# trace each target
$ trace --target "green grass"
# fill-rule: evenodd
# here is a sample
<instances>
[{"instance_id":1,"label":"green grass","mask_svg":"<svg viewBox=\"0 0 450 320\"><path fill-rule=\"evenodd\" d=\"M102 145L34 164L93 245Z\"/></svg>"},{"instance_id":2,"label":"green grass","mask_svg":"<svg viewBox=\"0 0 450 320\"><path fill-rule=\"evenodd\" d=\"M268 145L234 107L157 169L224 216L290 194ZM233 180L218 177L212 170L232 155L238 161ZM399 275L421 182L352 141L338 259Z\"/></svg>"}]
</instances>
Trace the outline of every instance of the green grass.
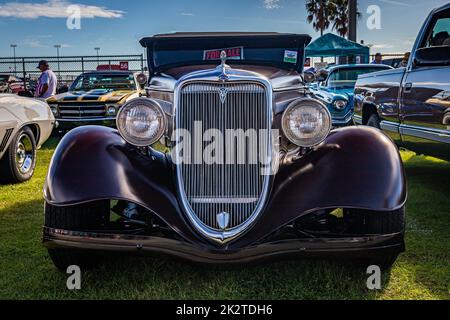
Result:
<instances>
[{"instance_id":1,"label":"green grass","mask_svg":"<svg viewBox=\"0 0 450 320\"><path fill-rule=\"evenodd\" d=\"M38 153L39 161L35 177L28 184L0 186L0 299L450 299L450 242L449 235L450 227L449 190L450 164L430 158L416 156L409 152L402 152L409 180L409 190L407 238L407 252L400 257L390 274L384 274L382 291L370 291L365 288L366 276L362 270L339 264L338 262L308 261L281 262L274 264L256 267L246 267L230 270L195 266L166 259L114 256L106 264L83 274L81 291L73 292L66 290L66 276L55 269L41 243L43 216L42 188L48 166L56 141L52 140Z\"/></svg>"}]
</instances>

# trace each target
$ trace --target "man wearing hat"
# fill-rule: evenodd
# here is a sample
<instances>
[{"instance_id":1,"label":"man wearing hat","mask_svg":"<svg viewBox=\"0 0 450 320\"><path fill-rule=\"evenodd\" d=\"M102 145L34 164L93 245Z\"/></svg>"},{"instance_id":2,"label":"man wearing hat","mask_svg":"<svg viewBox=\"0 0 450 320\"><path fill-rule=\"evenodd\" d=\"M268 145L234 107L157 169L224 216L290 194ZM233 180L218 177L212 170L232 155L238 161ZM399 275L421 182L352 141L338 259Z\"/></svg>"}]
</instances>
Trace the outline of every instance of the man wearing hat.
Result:
<instances>
[{"instance_id":1,"label":"man wearing hat","mask_svg":"<svg viewBox=\"0 0 450 320\"><path fill-rule=\"evenodd\" d=\"M53 71L51 70L47 61L45 60L41 60L37 68L42 72L38 80L38 85L36 89L36 97L40 99L46 99L56 94L57 82L57 78Z\"/></svg>"},{"instance_id":2,"label":"man wearing hat","mask_svg":"<svg viewBox=\"0 0 450 320\"><path fill-rule=\"evenodd\" d=\"M376 53L375 58L372 63L373 64L382 64L383 57L381 53Z\"/></svg>"}]
</instances>

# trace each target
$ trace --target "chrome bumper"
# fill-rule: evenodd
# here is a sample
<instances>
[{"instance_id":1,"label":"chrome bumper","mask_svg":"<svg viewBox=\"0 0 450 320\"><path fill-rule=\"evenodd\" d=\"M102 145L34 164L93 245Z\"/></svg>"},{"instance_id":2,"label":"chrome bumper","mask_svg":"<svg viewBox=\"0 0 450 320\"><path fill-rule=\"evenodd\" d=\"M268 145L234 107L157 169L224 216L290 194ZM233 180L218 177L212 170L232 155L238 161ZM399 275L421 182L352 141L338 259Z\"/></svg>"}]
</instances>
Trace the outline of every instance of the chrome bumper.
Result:
<instances>
[{"instance_id":1,"label":"chrome bumper","mask_svg":"<svg viewBox=\"0 0 450 320\"><path fill-rule=\"evenodd\" d=\"M400 253L405 250L404 241L402 233L388 235L347 238L326 238L286 240L264 243L234 251L220 250L211 246L198 245L169 238L115 234L105 234L81 232L44 228L44 234L43 241L45 246L50 249L61 248L106 251L143 253L152 254L164 254L192 262L212 264L240 264L278 259L283 257L294 258L304 257L308 258L367 258L392 252Z\"/></svg>"}]
</instances>

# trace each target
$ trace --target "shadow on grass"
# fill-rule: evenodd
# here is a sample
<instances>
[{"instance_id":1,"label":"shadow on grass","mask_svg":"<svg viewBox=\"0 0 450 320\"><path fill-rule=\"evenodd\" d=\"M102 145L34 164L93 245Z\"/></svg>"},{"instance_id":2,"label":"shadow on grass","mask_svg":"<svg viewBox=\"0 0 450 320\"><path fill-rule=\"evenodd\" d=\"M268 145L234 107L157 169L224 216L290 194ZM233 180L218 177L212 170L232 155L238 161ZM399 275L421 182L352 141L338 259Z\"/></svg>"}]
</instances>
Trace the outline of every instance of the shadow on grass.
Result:
<instances>
[{"instance_id":1,"label":"shadow on grass","mask_svg":"<svg viewBox=\"0 0 450 320\"><path fill-rule=\"evenodd\" d=\"M33 201L1 210L0 216L6 217L0 221L1 241L1 252L5 253L2 263L4 276L0 283L0 287L7 288L0 292L0 298L33 299L260 299L372 299L382 292L369 291L366 287L367 276L365 270L336 261L307 260L303 261L285 261L257 266L244 265L231 268L189 264L166 257L146 257L108 253L102 263L94 268L83 272L82 290L78 292L71 292L66 289L66 276L55 269L42 243L43 208L41 201ZM390 278L387 273L383 280L383 289L388 286Z\"/></svg>"}]
</instances>

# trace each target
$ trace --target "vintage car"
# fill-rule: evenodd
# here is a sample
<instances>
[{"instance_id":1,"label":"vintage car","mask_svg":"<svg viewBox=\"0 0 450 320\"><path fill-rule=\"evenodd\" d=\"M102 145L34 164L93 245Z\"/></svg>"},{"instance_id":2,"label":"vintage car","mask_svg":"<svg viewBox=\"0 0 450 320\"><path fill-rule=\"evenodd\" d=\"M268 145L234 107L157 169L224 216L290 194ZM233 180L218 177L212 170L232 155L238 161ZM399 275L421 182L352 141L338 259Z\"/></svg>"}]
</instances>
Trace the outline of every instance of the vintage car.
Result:
<instances>
[{"instance_id":1,"label":"vintage car","mask_svg":"<svg viewBox=\"0 0 450 320\"><path fill-rule=\"evenodd\" d=\"M132 100L121 108L117 120L118 130L97 126L78 127L63 138L55 152L45 184L45 222L43 240L55 265L63 271L69 265L90 265L102 251L166 254L198 263L221 264L243 264L298 257L348 258L389 267L404 250L404 223L407 192L403 165L397 147L381 131L366 127L349 127L332 130L331 116L325 104L312 98L302 76L304 49L311 39L308 35L265 33L176 33L141 39L141 44L147 49L150 72L146 96Z\"/></svg>"},{"instance_id":2,"label":"vintage car","mask_svg":"<svg viewBox=\"0 0 450 320\"><path fill-rule=\"evenodd\" d=\"M393 68L385 65L363 64L354 64L352 65L334 65L319 71L317 77L317 82L310 85L311 92L315 97L327 106L332 116L334 126L338 127L353 124L353 115L354 109L353 100L353 93L356 81L360 75L391 69Z\"/></svg>"},{"instance_id":3,"label":"vintage car","mask_svg":"<svg viewBox=\"0 0 450 320\"><path fill-rule=\"evenodd\" d=\"M138 97L142 88L138 81L142 75L127 71L92 71L94 72L84 73L73 82L68 91L49 98L47 101L57 121L57 129L64 130L72 129L78 126L89 124L94 125L115 126L117 114L121 106L131 99Z\"/></svg>"},{"instance_id":4,"label":"vintage car","mask_svg":"<svg viewBox=\"0 0 450 320\"><path fill-rule=\"evenodd\" d=\"M416 41L407 67L360 77L355 88L355 112L354 119L355 123L374 127L382 130L396 142L398 146L407 148L420 154L424 154L450 161L450 16L450 3L431 12Z\"/></svg>"},{"instance_id":5,"label":"vintage car","mask_svg":"<svg viewBox=\"0 0 450 320\"><path fill-rule=\"evenodd\" d=\"M17 94L22 93L26 91L23 81L15 76L10 74L0 74L0 93L10 93Z\"/></svg>"},{"instance_id":6,"label":"vintage car","mask_svg":"<svg viewBox=\"0 0 450 320\"><path fill-rule=\"evenodd\" d=\"M51 111L45 102L9 94L0 94L0 183L17 183L29 180L33 175L36 164L36 151L49 137L53 129L55 120Z\"/></svg>"}]
</instances>

